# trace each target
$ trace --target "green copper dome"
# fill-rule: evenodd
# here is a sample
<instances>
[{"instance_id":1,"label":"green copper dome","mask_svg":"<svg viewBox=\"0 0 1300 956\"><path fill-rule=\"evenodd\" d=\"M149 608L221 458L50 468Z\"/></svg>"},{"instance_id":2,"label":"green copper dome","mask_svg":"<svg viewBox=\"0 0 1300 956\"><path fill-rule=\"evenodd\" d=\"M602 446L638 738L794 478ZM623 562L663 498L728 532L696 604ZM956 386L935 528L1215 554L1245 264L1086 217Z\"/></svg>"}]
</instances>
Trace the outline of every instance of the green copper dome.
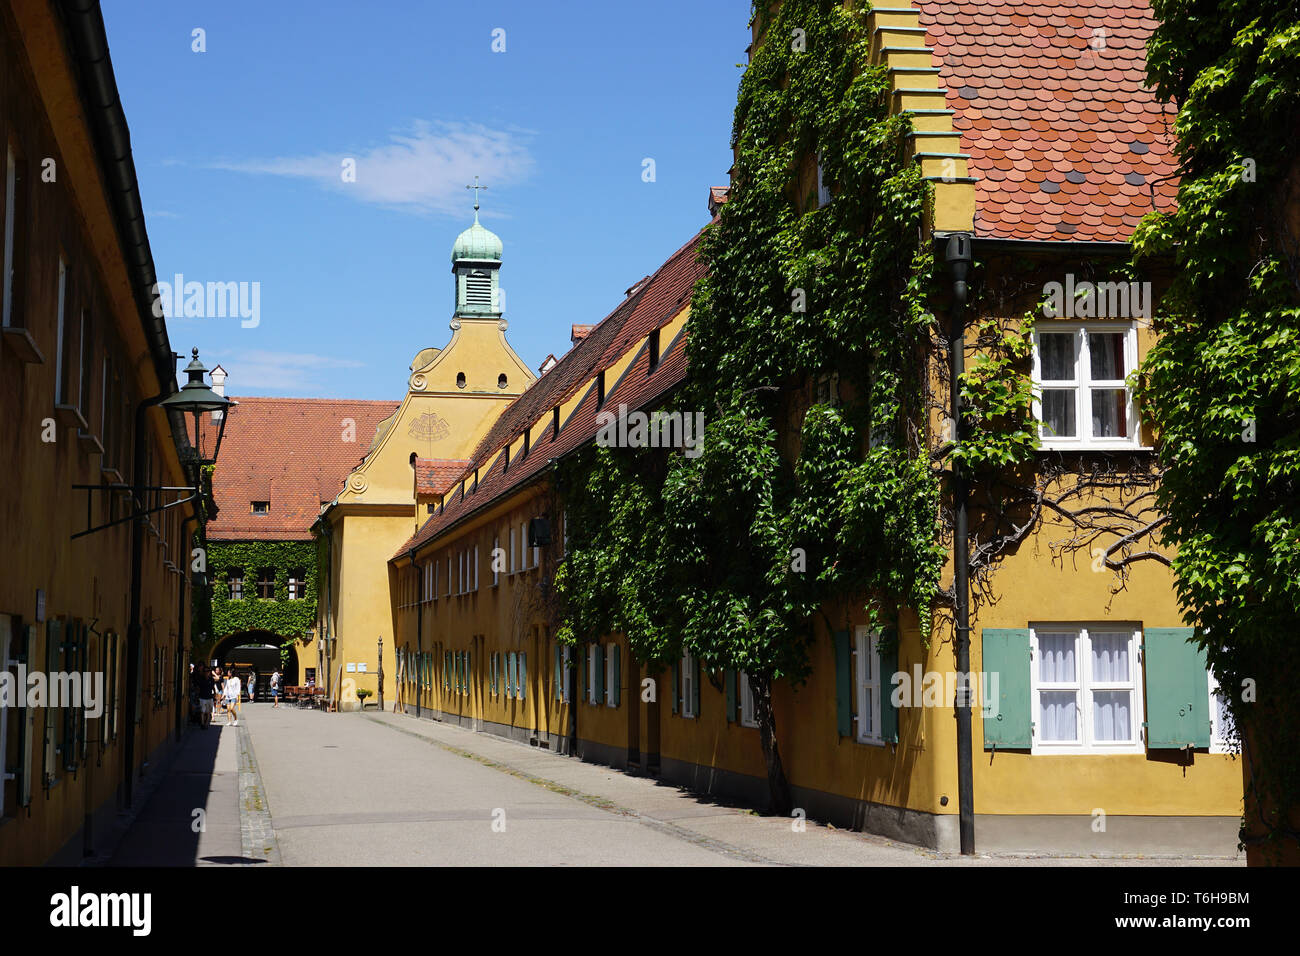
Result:
<instances>
[{"instance_id":1,"label":"green copper dome","mask_svg":"<svg viewBox=\"0 0 1300 956\"><path fill-rule=\"evenodd\" d=\"M452 262L463 260L482 260L501 261L503 250L502 241L497 235L479 224L476 211L474 224L457 237L452 250Z\"/></svg>"}]
</instances>

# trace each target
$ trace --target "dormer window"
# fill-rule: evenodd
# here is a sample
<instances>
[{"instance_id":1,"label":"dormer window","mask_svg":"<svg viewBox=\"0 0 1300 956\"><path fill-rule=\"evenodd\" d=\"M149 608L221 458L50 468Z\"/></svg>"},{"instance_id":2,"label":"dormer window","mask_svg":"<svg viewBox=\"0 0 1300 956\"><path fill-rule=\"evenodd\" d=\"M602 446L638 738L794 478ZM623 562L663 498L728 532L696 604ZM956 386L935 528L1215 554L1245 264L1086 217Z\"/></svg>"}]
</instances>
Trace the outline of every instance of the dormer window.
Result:
<instances>
[{"instance_id":1,"label":"dormer window","mask_svg":"<svg viewBox=\"0 0 1300 956\"><path fill-rule=\"evenodd\" d=\"M605 399L605 374L603 370L597 375L597 408L603 406Z\"/></svg>"},{"instance_id":2,"label":"dormer window","mask_svg":"<svg viewBox=\"0 0 1300 956\"><path fill-rule=\"evenodd\" d=\"M655 329L650 334L648 341L648 365L649 373L653 373L658 368L660 361L660 329Z\"/></svg>"},{"instance_id":3,"label":"dormer window","mask_svg":"<svg viewBox=\"0 0 1300 956\"><path fill-rule=\"evenodd\" d=\"M458 388L462 389L466 387L466 376L464 372L459 372L456 379L456 384Z\"/></svg>"},{"instance_id":4,"label":"dormer window","mask_svg":"<svg viewBox=\"0 0 1300 956\"><path fill-rule=\"evenodd\" d=\"M523 433L523 443L521 452L519 457L523 458L528 455L530 448L530 431L526 429Z\"/></svg>"},{"instance_id":5,"label":"dormer window","mask_svg":"<svg viewBox=\"0 0 1300 956\"><path fill-rule=\"evenodd\" d=\"M553 408L552 417L552 433L553 437L558 437L560 426L560 410L558 406Z\"/></svg>"},{"instance_id":6,"label":"dormer window","mask_svg":"<svg viewBox=\"0 0 1300 956\"><path fill-rule=\"evenodd\" d=\"M270 505L270 501L255 501L250 502L251 513L255 515L269 515Z\"/></svg>"},{"instance_id":7,"label":"dormer window","mask_svg":"<svg viewBox=\"0 0 1300 956\"><path fill-rule=\"evenodd\" d=\"M499 389L506 389L508 381L505 373L501 373L498 378L497 384Z\"/></svg>"}]
</instances>

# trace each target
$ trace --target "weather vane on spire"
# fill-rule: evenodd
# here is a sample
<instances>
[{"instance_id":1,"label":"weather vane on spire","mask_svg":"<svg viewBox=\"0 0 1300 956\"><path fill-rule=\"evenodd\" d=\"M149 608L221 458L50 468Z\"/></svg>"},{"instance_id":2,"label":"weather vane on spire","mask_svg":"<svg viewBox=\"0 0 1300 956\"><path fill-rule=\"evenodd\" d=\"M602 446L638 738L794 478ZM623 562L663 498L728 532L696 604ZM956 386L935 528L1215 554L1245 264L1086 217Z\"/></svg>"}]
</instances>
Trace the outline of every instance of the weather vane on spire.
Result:
<instances>
[{"instance_id":1,"label":"weather vane on spire","mask_svg":"<svg viewBox=\"0 0 1300 956\"><path fill-rule=\"evenodd\" d=\"M475 190L474 207L477 222L477 215L480 207L478 199L478 191L481 189L485 190L490 187L479 184L479 178L476 174L474 184L465 186L465 188Z\"/></svg>"}]
</instances>

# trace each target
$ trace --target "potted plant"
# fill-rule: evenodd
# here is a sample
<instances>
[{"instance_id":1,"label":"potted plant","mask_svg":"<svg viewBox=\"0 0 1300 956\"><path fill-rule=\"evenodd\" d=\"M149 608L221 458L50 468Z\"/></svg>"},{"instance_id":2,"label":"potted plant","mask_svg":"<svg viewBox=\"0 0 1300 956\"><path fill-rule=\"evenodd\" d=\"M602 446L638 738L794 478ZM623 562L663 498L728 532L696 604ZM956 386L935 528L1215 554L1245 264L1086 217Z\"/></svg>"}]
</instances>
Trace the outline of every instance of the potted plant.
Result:
<instances>
[{"instance_id":1,"label":"potted plant","mask_svg":"<svg viewBox=\"0 0 1300 956\"><path fill-rule=\"evenodd\" d=\"M367 698L373 695L374 692L368 689L358 689L356 693L361 703L361 709L364 710Z\"/></svg>"}]
</instances>

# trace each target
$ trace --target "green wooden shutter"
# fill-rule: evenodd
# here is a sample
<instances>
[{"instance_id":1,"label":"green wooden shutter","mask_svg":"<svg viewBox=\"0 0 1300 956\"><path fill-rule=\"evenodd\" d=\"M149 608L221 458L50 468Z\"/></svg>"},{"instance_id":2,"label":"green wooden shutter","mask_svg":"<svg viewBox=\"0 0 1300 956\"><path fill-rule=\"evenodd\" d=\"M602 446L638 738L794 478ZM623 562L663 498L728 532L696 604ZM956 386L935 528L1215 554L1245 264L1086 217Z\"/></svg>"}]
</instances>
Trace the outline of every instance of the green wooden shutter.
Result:
<instances>
[{"instance_id":1,"label":"green wooden shutter","mask_svg":"<svg viewBox=\"0 0 1300 956\"><path fill-rule=\"evenodd\" d=\"M1189 642L1195 633L1192 628L1145 628L1143 658L1145 676L1148 748L1208 748L1210 741L1209 695L1206 657L1203 648Z\"/></svg>"},{"instance_id":2,"label":"green wooden shutter","mask_svg":"<svg viewBox=\"0 0 1300 956\"><path fill-rule=\"evenodd\" d=\"M672 690L671 694L672 710L673 715L679 713L679 704L681 680L680 677L680 659L675 659L672 668Z\"/></svg>"},{"instance_id":3,"label":"green wooden shutter","mask_svg":"<svg viewBox=\"0 0 1300 956\"><path fill-rule=\"evenodd\" d=\"M693 657L694 665L694 677L692 689L692 711L693 715L696 719L700 718L701 713L700 706L700 686L701 666L699 656Z\"/></svg>"},{"instance_id":4,"label":"green wooden shutter","mask_svg":"<svg viewBox=\"0 0 1300 956\"><path fill-rule=\"evenodd\" d=\"M837 724L839 737L852 736L852 711L853 677L851 670L850 643L850 634L848 630L835 631L833 637L834 643L837 710Z\"/></svg>"},{"instance_id":5,"label":"green wooden shutter","mask_svg":"<svg viewBox=\"0 0 1300 956\"><path fill-rule=\"evenodd\" d=\"M519 699L527 699L527 657L526 652L520 652L518 660L518 677Z\"/></svg>"},{"instance_id":6,"label":"green wooden shutter","mask_svg":"<svg viewBox=\"0 0 1300 956\"><path fill-rule=\"evenodd\" d=\"M598 643L594 647L593 678L596 704L601 706L605 701L605 674L604 647Z\"/></svg>"},{"instance_id":7,"label":"green wooden shutter","mask_svg":"<svg viewBox=\"0 0 1300 956\"><path fill-rule=\"evenodd\" d=\"M610 689L610 699L613 706L616 707L620 706L621 700L621 663L620 646L616 644L611 646L611 650L613 667L613 680Z\"/></svg>"},{"instance_id":8,"label":"green wooden shutter","mask_svg":"<svg viewBox=\"0 0 1300 956\"><path fill-rule=\"evenodd\" d=\"M728 723L734 722L736 709L737 687L737 674L733 669L727 668L724 673L724 678L726 701L726 719Z\"/></svg>"},{"instance_id":9,"label":"green wooden shutter","mask_svg":"<svg viewBox=\"0 0 1300 956\"><path fill-rule=\"evenodd\" d=\"M897 743L899 739L898 730L898 711L892 703L893 676L898 670L898 640L896 627L885 627L878 643L879 690L882 740L888 743Z\"/></svg>"},{"instance_id":10,"label":"green wooden shutter","mask_svg":"<svg viewBox=\"0 0 1300 956\"><path fill-rule=\"evenodd\" d=\"M1032 733L1030 680L1031 674L1029 628L983 628L982 633L982 670L991 693L995 674L997 683L997 696L982 719L984 748L1030 749Z\"/></svg>"}]
</instances>

